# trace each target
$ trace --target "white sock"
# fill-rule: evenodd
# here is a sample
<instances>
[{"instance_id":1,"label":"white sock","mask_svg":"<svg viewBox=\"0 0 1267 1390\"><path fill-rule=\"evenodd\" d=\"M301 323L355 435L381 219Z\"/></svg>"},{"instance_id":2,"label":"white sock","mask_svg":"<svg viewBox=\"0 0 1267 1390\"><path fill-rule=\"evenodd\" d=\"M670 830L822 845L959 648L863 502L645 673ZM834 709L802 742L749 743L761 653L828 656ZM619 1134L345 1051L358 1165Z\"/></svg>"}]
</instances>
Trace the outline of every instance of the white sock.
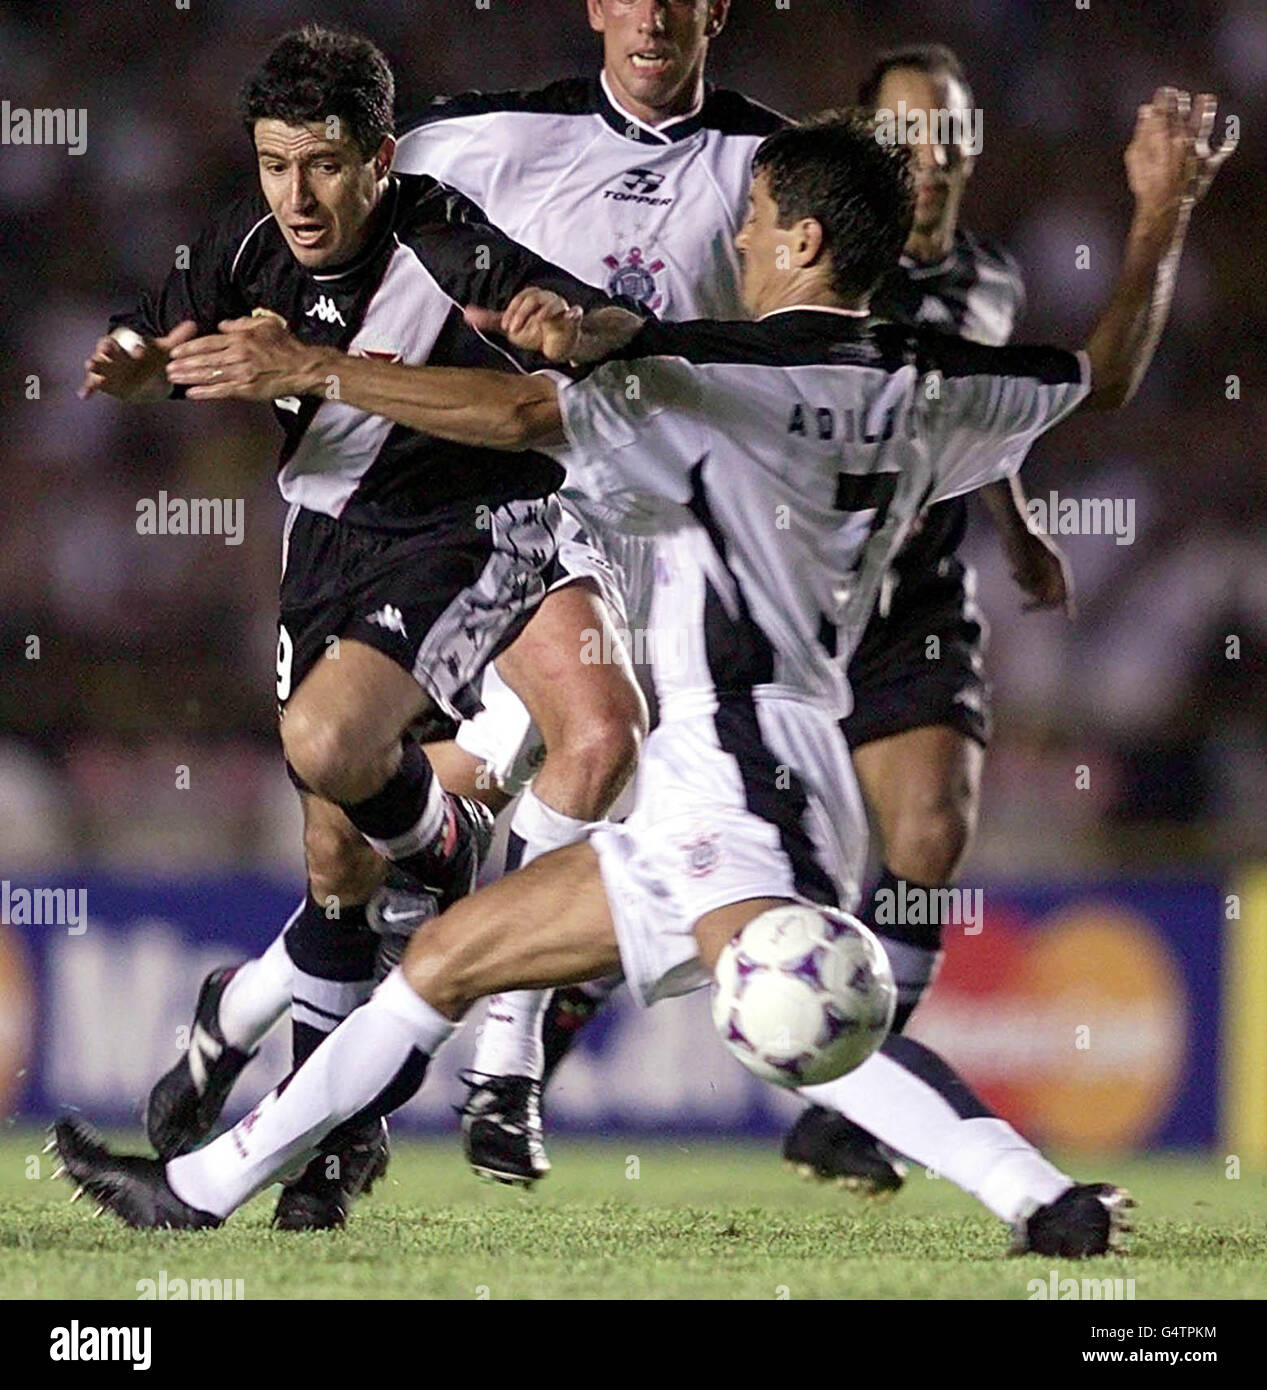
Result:
<instances>
[{"instance_id":1,"label":"white sock","mask_svg":"<svg viewBox=\"0 0 1267 1390\"><path fill-rule=\"evenodd\" d=\"M487 1001L484 1020L477 1030L477 1044L472 1063L472 1071L493 1076L524 1076L540 1080L544 1071L543 1018L554 991L520 990L492 995Z\"/></svg>"},{"instance_id":2,"label":"white sock","mask_svg":"<svg viewBox=\"0 0 1267 1390\"><path fill-rule=\"evenodd\" d=\"M882 1143L967 1190L1004 1221L1013 1222L1052 1201L1071 1186L1073 1180L1059 1171L1003 1120L993 1117L961 1118L934 1087L884 1053L877 1053L854 1071L823 1085L800 1088L799 1094L814 1103L836 1110L873 1133Z\"/></svg>"},{"instance_id":3,"label":"white sock","mask_svg":"<svg viewBox=\"0 0 1267 1390\"><path fill-rule=\"evenodd\" d=\"M285 1086L274 1091L233 1128L203 1148L167 1163L167 1180L177 1195L194 1207L224 1217L270 1183L278 1173L313 1155L328 1131L374 1101L407 1062L414 1048L430 1057L458 1027L413 992L398 967L385 979L371 999L330 1034Z\"/></svg>"},{"instance_id":4,"label":"white sock","mask_svg":"<svg viewBox=\"0 0 1267 1390\"><path fill-rule=\"evenodd\" d=\"M303 910L303 903L260 958L247 962L238 969L226 987L220 1001L218 1022L227 1044L244 1052L252 1051L289 1007L291 1001L293 967L282 938Z\"/></svg>"},{"instance_id":5,"label":"white sock","mask_svg":"<svg viewBox=\"0 0 1267 1390\"><path fill-rule=\"evenodd\" d=\"M493 995L488 1001L472 1065L474 1071L496 1076L527 1076L540 1080L544 1067L544 1051L541 1034L542 1021L553 991L522 990ZM511 820L510 832L525 842L520 867L547 852L579 841L590 823L564 815L542 802L530 787L523 792Z\"/></svg>"},{"instance_id":6,"label":"white sock","mask_svg":"<svg viewBox=\"0 0 1267 1390\"><path fill-rule=\"evenodd\" d=\"M510 832L525 842L520 867L528 864L545 853L569 845L581 839L590 823L561 813L540 800L531 787L523 791L511 819Z\"/></svg>"}]
</instances>

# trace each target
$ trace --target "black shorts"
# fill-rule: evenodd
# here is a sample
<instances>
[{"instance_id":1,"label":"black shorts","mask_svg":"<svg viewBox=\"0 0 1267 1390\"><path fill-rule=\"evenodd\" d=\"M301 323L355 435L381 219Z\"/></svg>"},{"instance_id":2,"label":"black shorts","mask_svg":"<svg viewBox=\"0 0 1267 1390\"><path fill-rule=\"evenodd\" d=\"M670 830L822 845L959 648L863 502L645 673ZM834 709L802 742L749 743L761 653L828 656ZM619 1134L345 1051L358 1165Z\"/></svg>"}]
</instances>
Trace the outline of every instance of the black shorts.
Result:
<instances>
[{"instance_id":1,"label":"black shorts","mask_svg":"<svg viewBox=\"0 0 1267 1390\"><path fill-rule=\"evenodd\" d=\"M284 538L277 669L279 702L283 706L319 660L337 651L340 640L355 640L376 648L406 670L431 698L440 713L455 720L477 713L481 672L517 637L560 574L557 551L562 514L556 498L543 499L515 500L493 508L475 508L466 503L440 510L422 527L399 532L356 526L304 508L291 509Z\"/></svg>"},{"instance_id":2,"label":"black shorts","mask_svg":"<svg viewBox=\"0 0 1267 1390\"><path fill-rule=\"evenodd\" d=\"M984 676L985 623L971 596L975 578L959 558L949 555L918 575L898 579L886 615L877 608L850 663L848 673L854 700L853 711L840 725L851 748L922 727L945 725L986 747L991 733L990 688Z\"/></svg>"}]
</instances>

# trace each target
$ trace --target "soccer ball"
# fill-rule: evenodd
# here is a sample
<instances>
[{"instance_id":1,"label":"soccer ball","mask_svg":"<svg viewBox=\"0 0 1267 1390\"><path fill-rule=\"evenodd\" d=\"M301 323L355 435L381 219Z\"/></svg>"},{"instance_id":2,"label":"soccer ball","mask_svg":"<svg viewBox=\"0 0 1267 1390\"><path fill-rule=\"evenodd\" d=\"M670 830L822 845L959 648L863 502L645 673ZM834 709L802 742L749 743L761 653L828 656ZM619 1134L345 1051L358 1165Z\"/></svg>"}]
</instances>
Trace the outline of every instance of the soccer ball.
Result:
<instances>
[{"instance_id":1,"label":"soccer ball","mask_svg":"<svg viewBox=\"0 0 1267 1390\"><path fill-rule=\"evenodd\" d=\"M789 1088L831 1081L858 1066L880 1046L891 1026L896 1005L896 988L886 953L874 935L855 918L839 910L808 905L791 905L761 913L727 944L718 960L712 1006L714 1023L727 1047L746 1067L765 1080Z\"/></svg>"}]
</instances>

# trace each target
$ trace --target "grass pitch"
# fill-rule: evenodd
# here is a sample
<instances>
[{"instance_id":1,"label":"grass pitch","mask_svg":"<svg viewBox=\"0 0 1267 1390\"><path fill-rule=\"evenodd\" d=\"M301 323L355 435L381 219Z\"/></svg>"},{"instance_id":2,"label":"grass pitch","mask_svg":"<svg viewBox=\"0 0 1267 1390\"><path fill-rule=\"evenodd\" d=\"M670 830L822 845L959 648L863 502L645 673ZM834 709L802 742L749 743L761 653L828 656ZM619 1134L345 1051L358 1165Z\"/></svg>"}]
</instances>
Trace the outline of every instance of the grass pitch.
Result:
<instances>
[{"instance_id":1,"label":"grass pitch","mask_svg":"<svg viewBox=\"0 0 1267 1390\"><path fill-rule=\"evenodd\" d=\"M1125 1183L1140 1201L1129 1255L1083 1264L1006 1256L1007 1233L999 1222L947 1182L914 1170L903 1192L888 1205L866 1204L835 1188L799 1181L780 1165L776 1145L553 1141L554 1172L531 1194L480 1183L465 1170L456 1139L397 1142L390 1174L370 1198L359 1205L344 1233L284 1236L268 1229L275 1191L264 1193L219 1232L150 1234L127 1231L106 1215L95 1219L89 1198L69 1206L69 1185L47 1180L54 1167L39 1131L10 1129L0 1144L0 1298L136 1299L141 1279L242 1279L245 1298L604 1299L1028 1298L1028 1281L1058 1276L1134 1278L1136 1299L1267 1297L1267 1174L1226 1178L1222 1158L1078 1161L1079 1176Z\"/></svg>"}]
</instances>

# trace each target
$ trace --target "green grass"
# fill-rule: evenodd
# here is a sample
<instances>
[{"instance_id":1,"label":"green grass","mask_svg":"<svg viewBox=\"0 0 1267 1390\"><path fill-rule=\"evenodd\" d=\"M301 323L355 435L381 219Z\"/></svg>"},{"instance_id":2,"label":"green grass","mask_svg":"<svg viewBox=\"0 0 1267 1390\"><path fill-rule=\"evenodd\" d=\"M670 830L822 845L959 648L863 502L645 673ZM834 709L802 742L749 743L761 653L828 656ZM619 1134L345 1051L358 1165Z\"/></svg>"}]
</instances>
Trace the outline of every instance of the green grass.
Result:
<instances>
[{"instance_id":1,"label":"green grass","mask_svg":"<svg viewBox=\"0 0 1267 1390\"><path fill-rule=\"evenodd\" d=\"M1134 1278L1137 1299L1267 1297L1267 1179L1261 1173L1227 1180L1221 1159L1160 1158L1077 1165L1078 1173L1128 1184L1140 1202L1130 1254L1081 1266L1042 1258L1008 1259L1006 1230L970 1198L917 1169L895 1202L871 1207L834 1188L800 1182L782 1168L773 1145L554 1142L554 1173L532 1194L481 1184L468 1175L454 1141L399 1143L387 1181L356 1210L345 1233L294 1236L268 1230L274 1194L266 1192L219 1232L149 1234L126 1231L85 1199L69 1206L66 1183L46 1181L54 1165L40 1155L38 1181L26 1174L44 1139L36 1131L10 1130L0 1145L0 1298L135 1299L140 1278L243 1279L246 1298L846 1298L1025 1299L1029 1280L1050 1275Z\"/></svg>"}]
</instances>

